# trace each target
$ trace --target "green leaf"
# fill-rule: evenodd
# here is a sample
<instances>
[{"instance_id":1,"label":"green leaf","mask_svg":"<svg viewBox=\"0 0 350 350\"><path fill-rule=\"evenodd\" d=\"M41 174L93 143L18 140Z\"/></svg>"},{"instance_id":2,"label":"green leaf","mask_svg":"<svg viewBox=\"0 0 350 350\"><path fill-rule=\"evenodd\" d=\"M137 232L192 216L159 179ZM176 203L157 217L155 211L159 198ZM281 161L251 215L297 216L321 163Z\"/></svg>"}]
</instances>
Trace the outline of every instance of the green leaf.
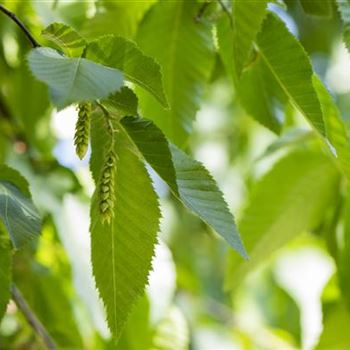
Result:
<instances>
[{"instance_id":1,"label":"green leaf","mask_svg":"<svg viewBox=\"0 0 350 350\"><path fill-rule=\"evenodd\" d=\"M321 108L312 82L312 77L313 73L309 58L301 45L293 35L288 30L283 22L275 15L270 12L263 24L261 32L257 36L257 43L260 55L263 60L272 73L291 102L310 123L324 136L325 130Z\"/></svg>"},{"instance_id":2,"label":"green leaf","mask_svg":"<svg viewBox=\"0 0 350 350\"><path fill-rule=\"evenodd\" d=\"M346 46L349 52L350 52L350 4L348 0L338 0L336 1L338 9L340 13L344 28L343 31L343 39Z\"/></svg>"},{"instance_id":3,"label":"green leaf","mask_svg":"<svg viewBox=\"0 0 350 350\"><path fill-rule=\"evenodd\" d=\"M327 0L300 0L302 6L306 14L316 16L329 18L332 17L332 5L331 1Z\"/></svg>"},{"instance_id":4,"label":"green leaf","mask_svg":"<svg viewBox=\"0 0 350 350\"><path fill-rule=\"evenodd\" d=\"M77 33L74 29L69 26L62 23L53 23L43 30L41 34L43 37L52 42L62 49L64 53L71 57L80 57L87 43L83 37Z\"/></svg>"},{"instance_id":5,"label":"green leaf","mask_svg":"<svg viewBox=\"0 0 350 350\"><path fill-rule=\"evenodd\" d=\"M323 113L326 130L326 135L331 152L349 181L350 179L350 146L349 141L344 123L341 118L340 113L331 95L318 77L314 75L313 82L320 101Z\"/></svg>"},{"instance_id":6,"label":"green leaf","mask_svg":"<svg viewBox=\"0 0 350 350\"><path fill-rule=\"evenodd\" d=\"M251 0L247 1L243 0L233 0L232 11L233 24L234 62L236 69L236 74L240 77L243 69L251 53L256 36L260 29L267 12L267 6L268 0Z\"/></svg>"},{"instance_id":7,"label":"green leaf","mask_svg":"<svg viewBox=\"0 0 350 350\"><path fill-rule=\"evenodd\" d=\"M138 104L138 100L136 95L130 88L126 87L122 87L122 89L110 96L105 100L103 100L103 105L108 108L109 112L119 115L122 114L122 116L129 115L137 115Z\"/></svg>"},{"instance_id":8,"label":"green leaf","mask_svg":"<svg viewBox=\"0 0 350 350\"><path fill-rule=\"evenodd\" d=\"M166 97L163 90L162 77L160 66L150 57L145 55L133 42L120 37L109 35L96 40L90 43L87 48L87 58L103 64L107 66L119 69L124 73L125 79L138 85L153 95L164 107L168 106Z\"/></svg>"},{"instance_id":9,"label":"green leaf","mask_svg":"<svg viewBox=\"0 0 350 350\"><path fill-rule=\"evenodd\" d=\"M116 166L115 185L115 214L111 221L110 225L101 223L101 217L98 205L99 201L97 192L93 195L91 213L92 263L97 287L106 309L108 325L114 337L118 339L128 316L137 300L142 294L147 283L158 232L160 214L157 197L150 178L143 164L136 155L132 145L124 131L120 130L116 139L115 152L118 158ZM92 132L92 149L91 168L95 182L99 180L100 172L103 166L103 153L108 137L104 131L104 125L100 115L93 118Z\"/></svg>"},{"instance_id":10,"label":"green leaf","mask_svg":"<svg viewBox=\"0 0 350 350\"><path fill-rule=\"evenodd\" d=\"M279 248L305 230L309 229L316 225L324 213L325 209L336 192L339 177L337 170L329 159L320 152L303 150L294 152L278 161L274 166L254 187L246 208L238 225L243 238L251 257L250 261L243 264L235 255L231 254L226 282L226 288L234 288L240 283L246 274L257 266Z\"/></svg>"},{"instance_id":11,"label":"green leaf","mask_svg":"<svg viewBox=\"0 0 350 350\"><path fill-rule=\"evenodd\" d=\"M169 186L174 194L182 201L185 206L197 215L227 241L229 245L239 252L243 257L247 257L243 244L235 225L234 219L227 206L222 193L219 189L215 181L204 166L199 162L193 159L180 150L175 146L169 143L161 131L152 122L140 118L126 117L120 121L146 160Z\"/></svg>"},{"instance_id":12,"label":"green leaf","mask_svg":"<svg viewBox=\"0 0 350 350\"><path fill-rule=\"evenodd\" d=\"M278 109L285 104L287 99L276 80L262 60L255 52L256 57L244 71L239 80L235 68L232 62L234 59L234 52L231 38L233 34L229 21L225 15L217 24L217 34L219 46L219 53L223 61L226 70L232 82L239 101L248 114L261 124L277 134L281 132L281 126L282 122L278 115Z\"/></svg>"},{"instance_id":13,"label":"green leaf","mask_svg":"<svg viewBox=\"0 0 350 350\"><path fill-rule=\"evenodd\" d=\"M197 22L194 20L201 6L196 0L180 0L178 1L161 1L154 5L145 17L139 28L137 41L143 51L156 59L161 66L163 71L165 91L168 97L171 109L166 111L159 106L146 95L139 95L141 108L143 115L155 121L171 141L182 147L192 129L192 124L200 105L206 83L209 79L214 63L214 49L211 25L205 20Z\"/></svg>"},{"instance_id":14,"label":"green leaf","mask_svg":"<svg viewBox=\"0 0 350 350\"><path fill-rule=\"evenodd\" d=\"M28 57L29 65L34 75L37 79L46 83L50 88L51 96L54 103L60 110L75 102L98 99L106 97L111 93L120 89L123 84L123 76L120 71L98 64L84 58L67 58L51 48L41 47L32 50Z\"/></svg>"},{"instance_id":15,"label":"green leaf","mask_svg":"<svg viewBox=\"0 0 350 350\"><path fill-rule=\"evenodd\" d=\"M29 241L39 235L41 230L41 220L37 211L34 205L31 201L27 183L16 171L5 166L0 166L0 216L10 236L12 242L15 248L20 248Z\"/></svg>"},{"instance_id":16,"label":"green leaf","mask_svg":"<svg viewBox=\"0 0 350 350\"><path fill-rule=\"evenodd\" d=\"M10 242L0 229L0 322L4 315L8 303L10 299L11 273L11 268L12 258Z\"/></svg>"}]
</instances>

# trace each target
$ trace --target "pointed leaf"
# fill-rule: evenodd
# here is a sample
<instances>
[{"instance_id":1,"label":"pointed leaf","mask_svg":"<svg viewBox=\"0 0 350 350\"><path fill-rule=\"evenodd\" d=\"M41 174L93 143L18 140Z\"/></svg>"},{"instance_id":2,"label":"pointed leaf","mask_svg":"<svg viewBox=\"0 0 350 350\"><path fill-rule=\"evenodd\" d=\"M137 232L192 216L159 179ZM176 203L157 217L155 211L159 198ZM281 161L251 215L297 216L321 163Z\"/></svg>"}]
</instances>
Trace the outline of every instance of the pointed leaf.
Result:
<instances>
[{"instance_id":1,"label":"pointed leaf","mask_svg":"<svg viewBox=\"0 0 350 350\"><path fill-rule=\"evenodd\" d=\"M148 281L148 275L151 269L151 263L156 242L156 237L159 227L159 219L160 215L157 198L150 178L143 164L132 150L132 145L122 129L118 134L116 140L115 151L118 157L116 168L115 185L115 213L110 224L102 224L98 204L98 192L95 193L92 200L91 219L92 255L93 270L98 290L106 309L108 325L114 337L118 339L129 314L137 300L141 296ZM103 119L95 117L93 121L92 149L91 168L95 181L99 181L99 174L103 165L103 152L105 144L108 139L103 131Z\"/></svg>"},{"instance_id":2,"label":"pointed leaf","mask_svg":"<svg viewBox=\"0 0 350 350\"><path fill-rule=\"evenodd\" d=\"M293 35L288 30L283 22L275 15L270 12L264 22L261 31L257 36L257 43L260 55L292 103L316 129L324 136L325 130L323 120L322 113L318 99L312 83L312 75L313 73L309 58L301 45Z\"/></svg>"},{"instance_id":3,"label":"pointed leaf","mask_svg":"<svg viewBox=\"0 0 350 350\"><path fill-rule=\"evenodd\" d=\"M138 100L136 95L131 89L127 87L123 87L123 88L107 98L106 100L103 100L103 105L111 112L119 115L122 114L122 116L129 115L137 115L138 104Z\"/></svg>"},{"instance_id":4,"label":"pointed leaf","mask_svg":"<svg viewBox=\"0 0 350 350\"><path fill-rule=\"evenodd\" d=\"M153 95L164 107L168 106L166 97L163 90L162 76L160 66L150 57L145 55L133 42L123 38L110 35L98 39L90 43L87 48L87 58L103 64L107 66L119 69L124 73L126 79L138 85Z\"/></svg>"},{"instance_id":5,"label":"pointed leaf","mask_svg":"<svg viewBox=\"0 0 350 350\"><path fill-rule=\"evenodd\" d=\"M139 28L137 41L143 51L156 59L162 67L164 79L165 90L169 100L171 110L165 111L146 95L140 94L140 107L145 117L152 118L170 140L179 146L183 146L190 131L203 95L205 84L209 79L214 62L214 48L211 24L204 20L196 23L195 18L200 8L201 4L194 0L180 0L178 1L161 1L154 5L145 17Z\"/></svg>"},{"instance_id":6,"label":"pointed leaf","mask_svg":"<svg viewBox=\"0 0 350 350\"><path fill-rule=\"evenodd\" d=\"M52 41L54 43L63 50L64 53L71 57L80 57L87 43L86 43L85 39L72 28L62 23L53 23L43 30L41 35L48 40Z\"/></svg>"},{"instance_id":7,"label":"pointed leaf","mask_svg":"<svg viewBox=\"0 0 350 350\"><path fill-rule=\"evenodd\" d=\"M243 0L233 0L232 12L233 22L234 59L237 75L240 76L252 50L253 43L264 19L265 19L268 0L251 0L247 1Z\"/></svg>"},{"instance_id":8,"label":"pointed leaf","mask_svg":"<svg viewBox=\"0 0 350 350\"><path fill-rule=\"evenodd\" d=\"M28 57L29 65L34 75L37 79L46 83L50 88L51 96L54 104L60 109L65 107L72 103L89 100L93 100L106 97L111 93L120 89L123 83L123 76L120 71L95 63L84 58L69 58L60 54L55 50L49 48L41 47L32 50Z\"/></svg>"},{"instance_id":9,"label":"pointed leaf","mask_svg":"<svg viewBox=\"0 0 350 350\"><path fill-rule=\"evenodd\" d=\"M0 216L10 236L12 242L15 248L20 248L29 241L39 235L41 230L41 220L35 207L30 198L28 186L23 178L15 171L5 166L0 166Z\"/></svg>"},{"instance_id":10,"label":"pointed leaf","mask_svg":"<svg viewBox=\"0 0 350 350\"><path fill-rule=\"evenodd\" d=\"M325 208L329 205L338 185L339 176L337 170L331 161L319 151L295 151L277 162L274 166L254 187L247 206L239 223L239 228L251 257L250 261L243 264L235 255L231 254L226 279L226 288L234 288L240 283L246 274L257 266L279 248L305 230L311 228L318 223L324 213Z\"/></svg>"},{"instance_id":11,"label":"pointed leaf","mask_svg":"<svg viewBox=\"0 0 350 350\"><path fill-rule=\"evenodd\" d=\"M160 130L150 121L144 119L129 117L125 117L121 122L136 145L146 160L163 179L169 186L175 195L182 201L185 206L196 214L219 234L236 250L244 257L248 257L235 225L234 219L227 206L222 193L219 189L215 181L204 166L199 162L193 159L180 150L175 146L169 143Z\"/></svg>"}]
</instances>

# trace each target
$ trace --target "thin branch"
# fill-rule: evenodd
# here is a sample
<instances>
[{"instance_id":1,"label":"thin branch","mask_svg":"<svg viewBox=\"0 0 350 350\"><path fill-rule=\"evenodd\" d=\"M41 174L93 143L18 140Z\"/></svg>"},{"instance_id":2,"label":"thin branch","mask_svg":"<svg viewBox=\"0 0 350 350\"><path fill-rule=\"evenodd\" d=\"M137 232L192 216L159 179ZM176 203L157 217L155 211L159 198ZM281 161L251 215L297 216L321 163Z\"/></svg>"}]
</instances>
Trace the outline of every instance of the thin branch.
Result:
<instances>
[{"instance_id":1,"label":"thin branch","mask_svg":"<svg viewBox=\"0 0 350 350\"><path fill-rule=\"evenodd\" d=\"M21 293L15 285L12 285L11 291L12 295L12 298L15 302L18 308L23 314L26 319L35 332L41 337L48 350L57 350L57 347L54 341L49 334L42 324L35 315L32 311L24 298Z\"/></svg>"},{"instance_id":2,"label":"thin branch","mask_svg":"<svg viewBox=\"0 0 350 350\"><path fill-rule=\"evenodd\" d=\"M0 11L2 12L14 21L20 28L24 33L30 42L33 47L33 48L40 47L40 45L29 31L25 25L21 22L16 15L7 9L2 5L0 5Z\"/></svg>"}]
</instances>

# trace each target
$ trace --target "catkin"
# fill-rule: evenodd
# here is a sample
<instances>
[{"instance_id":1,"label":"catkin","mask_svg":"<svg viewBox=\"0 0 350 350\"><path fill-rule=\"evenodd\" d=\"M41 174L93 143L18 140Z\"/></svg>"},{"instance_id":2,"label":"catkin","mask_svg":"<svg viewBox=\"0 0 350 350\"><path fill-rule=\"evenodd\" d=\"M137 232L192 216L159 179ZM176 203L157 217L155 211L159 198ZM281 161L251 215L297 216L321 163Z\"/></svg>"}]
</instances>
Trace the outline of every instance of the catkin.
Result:
<instances>
[{"instance_id":1,"label":"catkin","mask_svg":"<svg viewBox=\"0 0 350 350\"><path fill-rule=\"evenodd\" d=\"M114 210L115 196L114 185L116 169L116 156L113 150L109 150L106 155L104 163L101 174L100 182L99 187L99 208L102 220L102 223L106 222L109 224L114 215Z\"/></svg>"},{"instance_id":2,"label":"catkin","mask_svg":"<svg viewBox=\"0 0 350 350\"><path fill-rule=\"evenodd\" d=\"M88 147L90 135L90 123L91 107L91 103L80 103L78 106L78 120L77 120L75 133L74 142L76 149L76 153L80 159L83 159L86 154Z\"/></svg>"}]
</instances>

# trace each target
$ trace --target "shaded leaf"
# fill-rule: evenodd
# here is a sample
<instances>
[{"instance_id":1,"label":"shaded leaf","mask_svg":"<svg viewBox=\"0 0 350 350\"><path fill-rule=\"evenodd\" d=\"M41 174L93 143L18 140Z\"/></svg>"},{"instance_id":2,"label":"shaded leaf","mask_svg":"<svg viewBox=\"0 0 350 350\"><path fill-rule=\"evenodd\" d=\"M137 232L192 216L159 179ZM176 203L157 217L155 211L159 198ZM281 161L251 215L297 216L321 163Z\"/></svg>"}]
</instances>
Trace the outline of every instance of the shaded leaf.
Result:
<instances>
[{"instance_id":1,"label":"shaded leaf","mask_svg":"<svg viewBox=\"0 0 350 350\"><path fill-rule=\"evenodd\" d=\"M10 242L0 229L0 322L4 315L6 310L7 305L10 299L11 275L11 268L12 258Z\"/></svg>"},{"instance_id":2,"label":"shaded leaf","mask_svg":"<svg viewBox=\"0 0 350 350\"><path fill-rule=\"evenodd\" d=\"M332 162L325 156L318 152L305 150L293 152L276 163L273 167L254 187L247 206L238 225L251 258L249 262L243 264L235 255L231 254L226 279L226 288L233 288L243 279L246 274L257 266L279 248L305 230L311 228L318 223L334 194L338 183L338 173Z\"/></svg>"},{"instance_id":3,"label":"shaded leaf","mask_svg":"<svg viewBox=\"0 0 350 350\"><path fill-rule=\"evenodd\" d=\"M37 79L46 83L50 88L51 96L54 104L60 109L65 107L72 103L89 100L93 100L106 97L111 93L121 88L123 81L123 76L120 71L98 64L84 58L69 58L60 54L55 50L49 48L41 47L32 50L28 57L29 65L34 75Z\"/></svg>"},{"instance_id":4,"label":"shaded leaf","mask_svg":"<svg viewBox=\"0 0 350 350\"><path fill-rule=\"evenodd\" d=\"M16 171L5 166L0 166L0 216L10 236L12 242L15 248L20 248L29 241L39 235L41 230L41 220L37 211L34 205L31 201L27 183Z\"/></svg>"},{"instance_id":5,"label":"shaded leaf","mask_svg":"<svg viewBox=\"0 0 350 350\"><path fill-rule=\"evenodd\" d=\"M239 252L243 257L247 257L246 253L235 224L233 216L230 212L224 199L222 193L219 189L215 181L204 166L199 162L193 159L173 145L169 143L161 131L151 122L142 118L125 117L121 122L146 160L163 179L169 186L175 195L182 201L185 206L197 215L227 241L229 245Z\"/></svg>"},{"instance_id":6,"label":"shaded leaf","mask_svg":"<svg viewBox=\"0 0 350 350\"><path fill-rule=\"evenodd\" d=\"M126 79L138 85L153 95L163 106L167 107L167 100L163 90L162 77L160 66L150 57L145 55L133 42L120 37L109 35L96 40L90 43L87 48L87 58L101 63L107 66L119 69L124 73Z\"/></svg>"},{"instance_id":7,"label":"shaded leaf","mask_svg":"<svg viewBox=\"0 0 350 350\"><path fill-rule=\"evenodd\" d=\"M53 23L43 30L41 35L48 40L52 42L62 49L65 54L72 57L80 57L87 43L86 43L85 39L72 28L62 23Z\"/></svg>"},{"instance_id":8,"label":"shaded leaf","mask_svg":"<svg viewBox=\"0 0 350 350\"><path fill-rule=\"evenodd\" d=\"M343 31L343 39L346 46L349 52L350 52L350 4L348 0L336 0L337 6L340 13L344 28Z\"/></svg>"},{"instance_id":9,"label":"shaded leaf","mask_svg":"<svg viewBox=\"0 0 350 350\"><path fill-rule=\"evenodd\" d=\"M188 134L192 129L192 124L200 105L206 83L209 79L214 63L214 49L211 24L206 21L194 21L201 5L196 0L180 0L178 1L160 1L153 6L139 26L137 41L141 48L145 53L154 57L161 66L164 78L164 85L171 109L166 111L159 106L146 95L140 94L140 107L144 116L155 121L170 140L182 148L186 141ZM153 33L157 33L156 38Z\"/></svg>"},{"instance_id":10,"label":"shaded leaf","mask_svg":"<svg viewBox=\"0 0 350 350\"><path fill-rule=\"evenodd\" d=\"M300 0L302 6L306 14L312 15L314 16L325 17L330 18L332 15L332 5L331 1L327 0Z\"/></svg>"},{"instance_id":11,"label":"shaded leaf","mask_svg":"<svg viewBox=\"0 0 350 350\"><path fill-rule=\"evenodd\" d=\"M103 100L103 105L108 108L109 112L117 114L122 114L122 116L129 115L137 115L138 104L138 100L136 95L130 88L126 87L122 87L122 89L116 92L105 100Z\"/></svg>"},{"instance_id":12,"label":"shaded leaf","mask_svg":"<svg viewBox=\"0 0 350 350\"><path fill-rule=\"evenodd\" d=\"M111 221L110 225L101 223L101 216L99 210L98 190L94 195L92 200L91 215L92 258L93 270L98 290L106 309L108 325L114 337L118 339L129 314L137 300L142 294L147 283L156 241L156 237L159 227L159 219L160 215L157 198L153 188L151 180L143 164L132 149L133 146L122 129L116 137L115 151L117 158L115 181L115 202L114 206L115 214ZM103 160L101 156L108 140L104 131L102 118L96 116L93 120L92 148L91 169L96 183L99 179L100 173L103 166Z\"/></svg>"},{"instance_id":13,"label":"shaded leaf","mask_svg":"<svg viewBox=\"0 0 350 350\"><path fill-rule=\"evenodd\" d=\"M324 136L325 130L322 113L318 99L312 83L312 75L313 73L309 58L301 45L293 35L288 30L283 22L275 15L270 12L263 24L262 29L257 36L257 43L260 55L263 60L272 73L291 102L318 131Z\"/></svg>"}]
</instances>

